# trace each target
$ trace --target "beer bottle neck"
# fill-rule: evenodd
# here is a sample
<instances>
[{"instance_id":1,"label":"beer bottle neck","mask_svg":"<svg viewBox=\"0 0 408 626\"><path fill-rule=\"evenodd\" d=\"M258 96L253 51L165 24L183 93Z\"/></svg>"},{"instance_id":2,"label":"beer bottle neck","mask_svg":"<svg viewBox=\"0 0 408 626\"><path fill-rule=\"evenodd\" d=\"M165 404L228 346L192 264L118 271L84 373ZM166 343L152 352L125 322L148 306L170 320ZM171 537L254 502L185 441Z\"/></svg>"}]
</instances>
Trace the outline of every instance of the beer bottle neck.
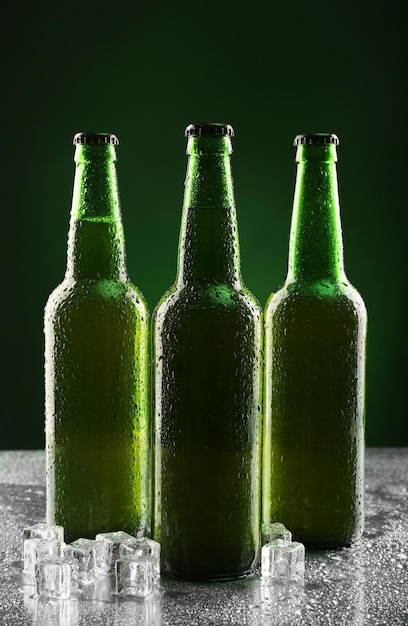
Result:
<instances>
[{"instance_id":1,"label":"beer bottle neck","mask_svg":"<svg viewBox=\"0 0 408 626\"><path fill-rule=\"evenodd\" d=\"M228 284L238 288L241 283L239 250L236 215L230 161L230 155L232 151L230 138L225 136L219 137L190 137L187 151L189 155L186 178L181 231L179 247L178 272L177 285L182 286L189 284Z\"/></svg>"},{"instance_id":2,"label":"beer bottle neck","mask_svg":"<svg viewBox=\"0 0 408 626\"><path fill-rule=\"evenodd\" d=\"M297 287L301 286L319 290L321 287L324 294L327 284L333 284L346 280L343 264L343 248L341 227L336 165L337 158L335 145L302 145L297 148L297 171L290 241L288 274L286 284L296 283Z\"/></svg>"},{"instance_id":3,"label":"beer bottle neck","mask_svg":"<svg viewBox=\"0 0 408 626\"><path fill-rule=\"evenodd\" d=\"M126 280L126 268L124 242L115 162L116 158L114 145L78 145L75 154L76 167L68 244L68 257L66 277L80 279L103 279Z\"/></svg>"}]
</instances>

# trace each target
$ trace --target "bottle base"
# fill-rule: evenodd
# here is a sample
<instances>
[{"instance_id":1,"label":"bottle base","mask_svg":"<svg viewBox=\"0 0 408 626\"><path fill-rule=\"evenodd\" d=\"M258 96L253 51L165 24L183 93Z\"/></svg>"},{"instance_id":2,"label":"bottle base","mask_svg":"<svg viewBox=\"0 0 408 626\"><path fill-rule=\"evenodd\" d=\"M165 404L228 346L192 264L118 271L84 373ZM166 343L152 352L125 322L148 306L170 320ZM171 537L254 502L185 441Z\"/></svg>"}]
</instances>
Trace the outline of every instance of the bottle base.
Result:
<instances>
[{"instance_id":1,"label":"bottle base","mask_svg":"<svg viewBox=\"0 0 408 626\"><path fill-rule=\"evenodd\" d=\"M311 540L306 537L294 536L293 540L303 543L307 549L311 551L334 550L340 550L344 548L351 548L359 544L361 540L361 536L353 538L330 538L326 540L313 539Z\"/></svg>"},{"instance_id":2,"label":"bottle base","mask_svg":"<svg viewBox=\"0 0 408 626\"><path fill-rule=\"evenodd\" d=\"M195 572L190 570L182 571L174 571L163 569L161 571L161 576L174 580L186 581L184 582L217 583L226 582L245 578L254 573L252 567L240 572L234 572L220 573L208 571L209 572Z\"/></svg>"}]
</instances>

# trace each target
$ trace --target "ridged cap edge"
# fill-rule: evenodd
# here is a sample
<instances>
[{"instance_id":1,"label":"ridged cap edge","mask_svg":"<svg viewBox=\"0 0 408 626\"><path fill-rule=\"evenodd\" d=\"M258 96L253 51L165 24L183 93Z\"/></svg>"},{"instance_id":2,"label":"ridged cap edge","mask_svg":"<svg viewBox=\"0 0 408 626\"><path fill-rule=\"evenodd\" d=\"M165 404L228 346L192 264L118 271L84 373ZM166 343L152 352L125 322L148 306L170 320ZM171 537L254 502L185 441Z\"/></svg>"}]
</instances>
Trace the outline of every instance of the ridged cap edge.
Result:
<instances>
[{"instance_id":1,"label":"ridged cap edge","mask_svg":"<svg viewBox=\"0 0 408 626\"><path fill-rule=\"evenodd\" d=\"M228 124L218 123L194 123L186 127L185 132L185 137L214 137L227 136L234 137L234 131L232 126Z\"/></svg>"},{"instance_id":2,"label":"ridged cap edge","mask_svg":"<svg viewBox=\"0 0 408 626\"><path fill-rule=\"evenodd\" d=\"M119 141L116 135L108 133L81 132L80 132L74 135L73 140L74 145L82 144L93 145L106 145L110 144L115 145L119 145Z\"/></svg>"},{"instance_id":3,"label":"ridged cap edge","mask_svg":"<svg viewBox=\"0 0 408 626\"><path fill-rule=\"evenodd\" d=\"M332 133L309 133L307 134L300 134L296 136L293 142L295 146L304 145L325 145L330 144L337 145L339 144L339 140L338 136Z\"/></svg>"}]
</instances>

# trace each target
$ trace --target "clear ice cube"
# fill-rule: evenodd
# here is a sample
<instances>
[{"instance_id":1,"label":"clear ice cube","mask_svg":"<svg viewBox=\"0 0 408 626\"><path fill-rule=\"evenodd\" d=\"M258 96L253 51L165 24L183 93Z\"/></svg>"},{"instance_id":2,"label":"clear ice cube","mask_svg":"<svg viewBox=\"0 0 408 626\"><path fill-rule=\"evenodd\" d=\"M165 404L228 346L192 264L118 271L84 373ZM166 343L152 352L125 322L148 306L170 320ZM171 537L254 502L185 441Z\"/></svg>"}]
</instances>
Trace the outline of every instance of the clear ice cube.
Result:
<instances>
[{"instance_id":1,"label":"clear ice cube","mask_svg":"<svg viewBox=\"0 0 408 626\"><path fill-rule=\"evenodd\" d=\"M127 555L116 561L115 567L116 573L116 589L118 594L146 598L158 589L159 581L159 574L157 573L156 558L150 555L135 555Z\"/></svg>"},{"instance_id":2,"label":"clear ice cube","mask_svg":"<svg viewBox=\"0 0 408 626\"><path fill-rule=\"evenodd\" d=\"M91 585L82 588L82 596L85 598L96 600L100 602L110 602L116 591L115 574L102 574L93 580Z\"/></svg>"},{"instance_id":3,"label":"clear ice cube","mask_svg":"<svg viewBox=\"0 0 408 626\"><path fill-rule=\"evenodd\" d=\"M64 542L64 530L62 526L56 525L49 525L45 523L36 523L36 524L26 527L23 532L23 542L29 539L42 539L59 542Z\"/></svg>"},{"instance_id":4,"label":"clear ice cube","mask_svg":"<svg viewBox=\"0 0 408 626\"><path fill-rule=\"evenodd\" d=\"M261 568L262 578L272 580L283 582L300 582L303 580L305 565L304 561L305 557L305 550L304 545L298 542L292 542L279 539L275 540L263 546L261 554Z\"/></svg>"},{"instance_id":5,"label":"clear ice cube","mask_svg":"<svg viewBox=\"0 0 408 626\"><path fill-rule=\"evenodd\" d=\"M41 598L48 598L65 600L69 598L71 590L71 568L69 563L63 558L46 558L36 564L35 571L37 595Z\"/></svg>"},{"instance_id":6,"label":"clear ice cube","mask_svg":"<svg viewBox=\"0 0 408 626\"><path fill-rule=\"evenodd\" d=\"M262 524L262 545L269 543L277 539L280 539L291 542L292 540L292 534L282 523L278 522L271 522L269 523Z\"/></svg>"},{"instance_id":7,"label":"clear ice cube","mask_svg":"<svg viewBox=\"0 0 408 626\"><path fill-rule=\"evenodd\" d=\"M143 556L151 556L154 560L154 566L156 574L160 575L160 544L146 537L134 538L123 541L119 547L119 559L132 555L139 557Z\"/></svg>"},{"instance_id":8,"label":"clear ice cube","mask_svg":"<svg viewBox=\"0 0 408 626\"><path fill-rule=\"evenodd\" d=\"M103 567L103 562L104 552L102 542L85 538L81 538L64 546L64 557L70 561L73 576L76 581L85 581L92 579L99 574Z\"/></svg>"},{"instance_id":9,"label":"clear ice cube","mask_svg":"<svg viewBox=\"0 0 408 626\"><path fill-rule=\"evenodd\" d=\"M123 531L112 531L114 532L99 533L96 535L95 540L101 542L102 548L101 555L102 559L101 564L105 571L111 571L115 568L115 563L119 558L119 552L121 543L135 538Z\"/></svg>"},{"instance_id":10,"label":"clear ice cube","mask_svg":"<svg viewBox=\"0 0 408 626\"><path fill-rule=\"evenodd\" d=\"M53 541L45 539L34 538L32 539L25 539L23 546L23 555L24 565L23 569L24 573L32 577L35 577L35 568L38 563L45 559L50 557L55 558L61 558L63 555L64 542L58 541Z\"/></svg>"}]
</instances>

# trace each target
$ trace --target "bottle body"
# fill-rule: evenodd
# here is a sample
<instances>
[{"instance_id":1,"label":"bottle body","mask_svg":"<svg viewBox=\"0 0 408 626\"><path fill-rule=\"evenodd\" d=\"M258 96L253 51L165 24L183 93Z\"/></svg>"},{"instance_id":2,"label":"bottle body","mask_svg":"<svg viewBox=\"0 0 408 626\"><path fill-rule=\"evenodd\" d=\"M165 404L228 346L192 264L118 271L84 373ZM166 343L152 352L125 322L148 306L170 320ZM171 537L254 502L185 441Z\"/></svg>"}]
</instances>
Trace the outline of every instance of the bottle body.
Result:
<instances>
[{"instance_id":1,"label":"bottle body","mask_svg":"<svg viewBox=\"0 0 408 626\"><path fill-rule=\"evenodd\" d=\"M322 547L350 545L361 537L364 523L364 434L366 311L362 298L347 280L342 269L342 245L334 159L329 158L334 146L324 150L318 145L308 147L311 152L312 165L305 150L298 173L291 241L289 271L285 286L268 300L265 312L265 405L263 468L263 522L279 520L292 531L294 538L309 546Z\"/></svg>"},{"instance_id":2,"label":"bottle body","mask_svg":"<svg viewBox=\"0 0 408 626\"><path fill-rule=\"evenodd\" d=\"M166 574L189 580L212 580L239 577L251 572L257 558L259 549L260 510L261 367L262 313L255 299L237 280L237 241L235 208L209 201L208 183L193 174L203 166L200 159L190 170L187 180L180 249L179 279L157 306L153 316L154 389L154 503L153 524L154 538L161 543L162 572ZM191 186L199 185L201 190L194 197L206 197L207 207L198 202L189 207Z\"/></svg>"},{"instance_id":3,"label":"bottle body","mask_svg":"<svg viewBox=\"0 0 408 626\"><path fill-rule=\"evenodd\" d=\"M73 204L70 234L69 266L64 280L52 293L46 305L44 322L45 342L47 494L47 522L64 525L66 540L71 541L80 537L92 538L99 532L122 529L132 534L143 534L149 529L149 506L148 359L148 312L142 296L127 278L122 262L118 262L117 243L122 253L123 244L118 206L109 208L104 216L91 214L92 197L88 197L85 209ZM99 168L92 160L92 146L87 146L88 152L85 170ZM103 187L105 176L98 183ZM84 172L78 175L83 180Z\"/></svg>"},{"instance_id":4,"label":"bottle body","mask_svg":"<svg viewBox=\"0 0 408 626\"><path fill-rule=\"evenodd\" d=\"M364 520L363 504L364 492L364 400L365 309L360 296L351 287L343 288L330 298L321 298L289 292L285 289L277 292L268 304L265 314L265 387L264 482L263 521L280 520L292 531L294 538L309 546L326 546L349 545L362 535Z\"/></svg>"}]
</instances>

